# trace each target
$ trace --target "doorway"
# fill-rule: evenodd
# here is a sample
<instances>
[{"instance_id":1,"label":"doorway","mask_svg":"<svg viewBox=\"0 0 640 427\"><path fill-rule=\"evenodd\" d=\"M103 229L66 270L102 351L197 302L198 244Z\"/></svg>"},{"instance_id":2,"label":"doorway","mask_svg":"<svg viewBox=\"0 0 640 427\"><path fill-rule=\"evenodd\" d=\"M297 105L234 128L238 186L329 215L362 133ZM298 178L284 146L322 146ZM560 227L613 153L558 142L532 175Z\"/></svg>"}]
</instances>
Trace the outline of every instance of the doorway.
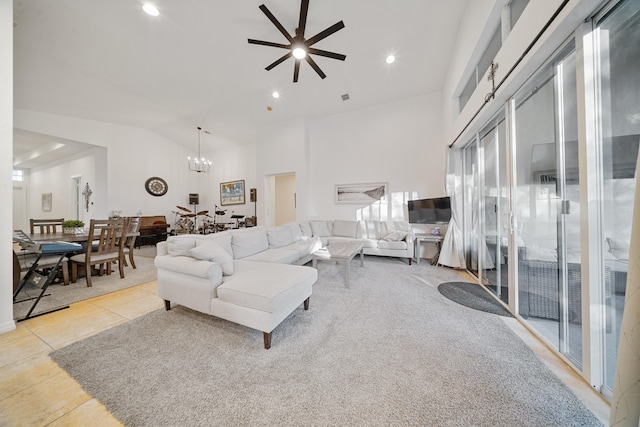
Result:
<instances>
[{"instance_id":1,"label":"doorway","mask_svg":"<svg viewBox=\"0 0 640 427\"><path fill-rule=\"evenodd\" d=\"M72 208L73 218L78 220L82 220L82 176L75 176L71 178L71 182Z\"/></svg>"},{"instance_id":2,"label":"doorway","mask_svg":"<svg viewBox=\"0 0 640 427\"><path fill-rule=\"evenodd\" d=\"M274 176L273 195L273 211L274 225L277 226L296 221L296 177L295 173L288 173Z\"/></svg>"}]
</instances>

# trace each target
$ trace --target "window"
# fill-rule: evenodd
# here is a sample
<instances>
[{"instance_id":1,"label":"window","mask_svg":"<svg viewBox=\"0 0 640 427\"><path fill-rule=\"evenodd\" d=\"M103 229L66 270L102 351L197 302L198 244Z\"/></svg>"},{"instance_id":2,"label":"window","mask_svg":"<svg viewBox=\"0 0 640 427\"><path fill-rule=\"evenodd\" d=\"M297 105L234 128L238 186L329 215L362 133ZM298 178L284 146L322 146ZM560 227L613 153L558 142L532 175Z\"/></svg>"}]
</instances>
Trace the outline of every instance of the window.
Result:
<instances>
[{"instance_id":1,"label":"window","mask_svg":"<svg viewBox=\"0 0 640 427\"><path fill-rule=\"evenodd\" d=\"M20 182L24 181L24 177L23 172L22 170L15 170L14 168L13 172L12 177L13 175L13 181L16 182Z\"/></svg>"},{"instance_id":2,"label":"window","mask_svg":"<svg viewBox=\"0 0 640 427\"><path fill-rule=\"evenodd\" d=\"M529 0L512 0L509 6L510 19L511 29L513 28L525 9L529 2Z\"/></svg>"},{"instance_id":3,"label":"window","mask_svg":"<svg viewBox=\"0 0 640 427\"><path fill-rule=\"evenodd\" d=\"M474 71L465 85L459 97L459 111L463 110L481 79L487 71L491 62L495 57L502 46L503 39L502 36L502 27L509 25L508 31L504 32L509 33L520 17L530 0L512 0L509 4L509 23L503 21L499 24L494 32L492 37L475 67Z\"/></svg>"}]
</instances>

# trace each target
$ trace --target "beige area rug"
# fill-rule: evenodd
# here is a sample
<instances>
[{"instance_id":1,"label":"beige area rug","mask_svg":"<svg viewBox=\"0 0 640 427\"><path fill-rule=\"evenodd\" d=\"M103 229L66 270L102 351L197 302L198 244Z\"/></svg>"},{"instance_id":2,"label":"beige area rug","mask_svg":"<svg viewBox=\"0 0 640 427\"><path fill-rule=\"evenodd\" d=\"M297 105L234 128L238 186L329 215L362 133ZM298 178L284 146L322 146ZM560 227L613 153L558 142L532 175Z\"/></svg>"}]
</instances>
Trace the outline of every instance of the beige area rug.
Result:
<instances>
[{"instance_id":1,"label":"beige area rug","mask_svg":"<svg viewBox=\"0 0 640 427\"><path fill-rule=\"evenodd\" d=\"M125 278L121 279L117 269L110 275L96 276L92 277L92 287L87 287L85 278L79 278L76 283L70 283L67 287L60 283L51 284L47 289L44 295L36 305L32 313L31 317L54 310L61 307L65 307L73 303L152 281L157 280L157 270L153 262L156 251L156 247L143 247L134 251L134 258L137 268L133 269L130 265L125 268ZM27 284L22 292L17 296L16 301L27 300L26 301L13 304L14 316L15 320L23 319L32 307L35 300L26 299L37 297L42 289Z\"/></svg>"},{"instance_id":2,"label":"beige area rug","mask_svg":"<svg viewBox=\"0 0 640 427\"><path fill-rule=\"evenodd\" d=\"M126 426L537 426L600 426L599 421L497 315L471 309L446 298L437 291L438 284L461 279L453 270L423 264L410 266L403 260L366 256L364 268L355 259L352 265L350 290L344 287L344 266L325 262L318 263L319 281L314 285L308 312L300 306L274 330L272 348L264 351L261 332L178 306L169 311L158 310L51 353L52 358Z\"/></svg>"}]
</instances>

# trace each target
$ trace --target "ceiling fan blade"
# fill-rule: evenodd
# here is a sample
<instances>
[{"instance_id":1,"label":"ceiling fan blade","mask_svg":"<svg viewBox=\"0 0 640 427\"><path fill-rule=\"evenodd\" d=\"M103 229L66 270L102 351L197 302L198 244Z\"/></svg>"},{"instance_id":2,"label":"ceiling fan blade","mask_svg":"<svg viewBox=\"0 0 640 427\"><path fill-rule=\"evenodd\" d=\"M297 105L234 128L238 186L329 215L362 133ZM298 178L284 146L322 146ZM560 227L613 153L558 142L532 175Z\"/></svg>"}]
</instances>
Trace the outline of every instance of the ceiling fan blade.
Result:
<instances>
[{"instance_id":1,"label":"ceiling fan blade","mask_svg":"<svg viewBox=\"0 0 640 427\"><path fill-rule=\"evenodd\" d=\"M291 49L291 45L270 42L252 39L248 39L248 43L251 44L261 45L275 47L287 49Z\"/></svg>"},{"instance_id":2,"label":"ceiling fan blade","mask_svg":"<svg viewBox=\"0 0 640 427\"><path fill-rule=\"evenodd\" d=\"M342 60L343 62L346 58L346 55L336 53L318 49L312 48L308 48L308 53L326 57L338 60Z\"/></svg>"},{"instance_id":3,"label":"ceiling fan blade","mask_svg":"<svg viewBox=\"0 0 640 427\"><path fill-rule=\"evenodd\" d=\"M314 44L323 39L345 27L343 21L339 21L339 22L324 30L312 37L306 40L305 44L309 47Z\"/></svg>"},{"instance_id":4,"label":"ceiling fan blade","mask_svg":"<svg viewBox=\"0 0 640 427\"><path fill-rule=\"evenodd\" d=\"M304 36L305 29L309 4L309 0L302 0L301 3L299 22L297 31L296 35Z\"/></svg>"},{"instance_id":5,"label":"ceiling fan blade","mask_svg":"<svg viewBox=\"0 0 640 427\"><path fill-rule=\"evenodd\" d=\"M296 59L295 61L294 70L293 82L295 83L298 82L299 73L300 67L300 60Z\"/></svg>"},{"instance_id":6,"label":"ceiling fan blade","mask_svg":"<svg viewBox=\"0 0 640 427\"><path fill-rule=\"evenodd\" d=\"M326 78L326 74L322 71L315 61L308 55L305 58L306 60L310 65L317 73L322 79Z\"/></svg>"},{"instance_id":7,"label":"ceiling fan blade","mask_svg":"<svg viewBox=\"0 0 640 427\"><path fill-rule=\"evenodd\" d=\"M265 68L268 72L270 70L281 63L293 55L291 51L289 52L274 62Z\"/></svg>"},{"instance_id":8,"label":"ceiling fan blade","mask_svg":"<svg viewBox=\"0 0 640 427\"><path fill-rule=\"evenodd\" d=\"M285 37L289 42L293 42L293 38L288 32L268 9L264 4L263 4L258 7L262 10L262 11L276 27Z\"/></svg>"}]
</instances>

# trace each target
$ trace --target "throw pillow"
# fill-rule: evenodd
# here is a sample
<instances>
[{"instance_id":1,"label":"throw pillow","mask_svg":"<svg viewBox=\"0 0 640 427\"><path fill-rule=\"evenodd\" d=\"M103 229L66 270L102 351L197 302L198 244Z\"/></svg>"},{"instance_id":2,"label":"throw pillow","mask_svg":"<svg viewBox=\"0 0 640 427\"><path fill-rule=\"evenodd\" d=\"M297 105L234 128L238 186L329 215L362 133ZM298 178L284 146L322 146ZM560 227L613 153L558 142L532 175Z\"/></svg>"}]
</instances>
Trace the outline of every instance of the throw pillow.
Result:
<instances>
[{"instance_id":1,"label":"throw pillow","mask_svg":"<svg viewBox=\"0 0 640 427\"><path fill-rule=\"evenodd\" d=\"M231 240L232 238L230 232L226 231L224 232L214 233L203 236L203 242L212 241L216 243L220 246L232 256L233 256L233 253L231 245Z\"/></svg>"},{"instance_id":2,"label":"throw pillow","mask_svg":"<svg viewBox=\"0 0 640 427\"><path fill-rule=\"evenodd\" d=\"M233 259L219 244L212 242L207 242L198 246L197 246L189 251L190 255L194 258L213 262L219 264L222 270L222 274L226 276L234 275L234 268Z\"/></svg>"},{"instance_id":3,"label":"throw pillow","mask_svg":"<svg viewBox=\"0 0 640 427\"><path fill-rule=\"evenodd\" d=\"M170 256L189 256L189 250L195 247L195 239L188 237L184 238L178 237L172 237L167 240L167 251Z\"/></svg>"},{"instance_id":4,"label":"throw pillow","mask_svg":"<svg viewBox=\"0 0 640 427\"><path fill-rule=\"evenodd\" d=\"M394 231L384 236L382 240L388 241L391 242L396 242L401 241L405 239L407 235L407 232L399 231Z\"/></svg>"}]
</instances>

